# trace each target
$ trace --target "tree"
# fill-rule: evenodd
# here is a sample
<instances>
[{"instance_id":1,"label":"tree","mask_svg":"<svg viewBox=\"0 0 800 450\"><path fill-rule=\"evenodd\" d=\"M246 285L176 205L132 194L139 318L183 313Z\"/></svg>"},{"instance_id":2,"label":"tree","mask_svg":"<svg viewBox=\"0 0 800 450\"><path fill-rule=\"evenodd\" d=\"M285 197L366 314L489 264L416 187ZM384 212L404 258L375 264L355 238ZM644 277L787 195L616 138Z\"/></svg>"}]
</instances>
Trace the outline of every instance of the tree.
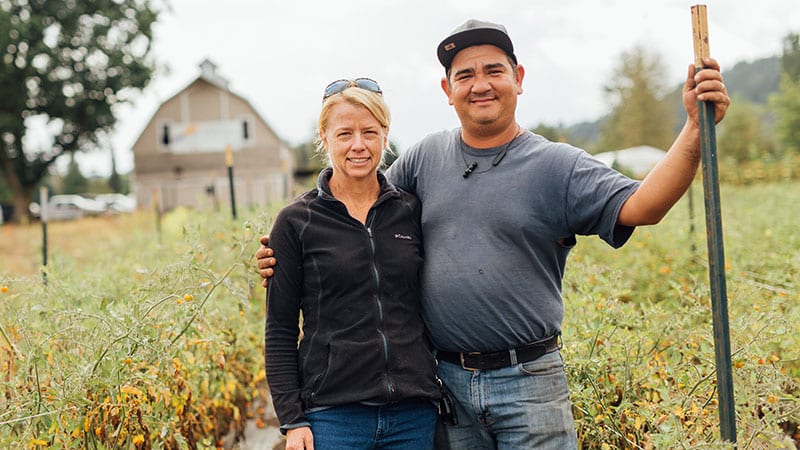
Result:
<instances>
[{"instance_id":1,"label":"tree","mask_svg":"<svg viewBox=\"0 0 800 450\"><path fill-rule=\"evenodd\" d=\"M781 146L784 153L800 153L800 80L792 80L788 73L782 73L779 92L770 97L770 105L776 112L777 117L776 130L777 139Z\"/></svg>"},{"instance_id":2,"label":"tree","mask_svg":"<svg viewBox=\"0 0 800 450\"><path fill-rule=\"evenodd\" d=\"M116 168L116 161L113 149L112 148L110 152L111 158L111 173L108 180L108 185L112 192L117 193L122 193L122 182Z\"/></svg>"},{"instance_id":3,"label":"tree","mask_svg":"<svg viewBox=\"0 0 800 450\"><path fill-rule=\"evenodd\" d=\"M781 66L782 72L788 75L792 81L796 82L800 81L800 34L794 33L789 33L784 39L784 45L783 54L781 58Z\"/></svg>"},{"instance_id":4,"label":"tree","mask_svg":"<svg viewBox=\"0 0 800 450\"><path fill-rule=\"evenodd\" d=\"M568 132L561 126L553 126L541 123L531 130L532 132L548 139L555 142L568 142L567 136Z\"/></svg>"},{"instance_id":5,"label":"tree","mask_svg":"<svg viewBox=\"0 0 800 450\"><path fill-rule=\"evenodd\" d=\"M718 146L720 156L735 163L740 163L756 159L761 159L765 156L770 155L774 152L774 145L766 136L764 129L760 108L755 104L738 95L734 95L725 119L718 127Z\"/></svg>"},{"instance_id":6,"label":"tree","mask_svg":"<svg viewBox=\"0 0 800 450\"><path fill-rule=\"evenodd\" d=\"M26 211L36 186L59 156L91 148L112 129L116 121L113 111L116 105L131 100L133 95L149 83L156 65L150 56L152 40L152 26L159 15L148 0L70 0L60 1L38 0L0 0L0 53L4 61L0 73L0 90L4 99L0 105L0 175L12 192L16 221ZM53 132L49 146L34 148L23 140L27 131L26 120L34 117L42 117Z\"/></svg>"},{"instance_id":7,"label":"tree","mask_svg":"<svg viewBox=\"0 0 800 450\"><path fill-rule=\"evenodd\" d=\"M62 180L62 194L80 194L85 192L89 186L89 181L81 172L78 164L73 153L71 156L70 162L68 166L67 171Z\"/></svg>"},{"instance_id":8,"label":"tree","mask_svg":"<svg viewBox=\"0 0 800 450\"><path fill-rule=\"evenodd\" d=\"M770 97L770 105L776 113L777 118L776 131L777 138L785 152L800 153L800 34L791 34L785 37L783 55L781 61L782 68L781 79L778 92Z\"/></svg>"},{"instance_id":9,"label":"tree","mask_svg":"<svg viewBox=\"0 0 800 450\"><path fill-rule=\"evenodd\" d=\"M650 54L641 46L637 46L632 51L622 53L619 65L614 69L610 83L605 88L612 105L610 114L603 125L600 138L600 149L611 150L641 145L648 145L663 149L668 148L673 138L673 130L672 99L664 99L665 88L662 79L664 71L660 55Z\"/></svg>"}]
</instances>

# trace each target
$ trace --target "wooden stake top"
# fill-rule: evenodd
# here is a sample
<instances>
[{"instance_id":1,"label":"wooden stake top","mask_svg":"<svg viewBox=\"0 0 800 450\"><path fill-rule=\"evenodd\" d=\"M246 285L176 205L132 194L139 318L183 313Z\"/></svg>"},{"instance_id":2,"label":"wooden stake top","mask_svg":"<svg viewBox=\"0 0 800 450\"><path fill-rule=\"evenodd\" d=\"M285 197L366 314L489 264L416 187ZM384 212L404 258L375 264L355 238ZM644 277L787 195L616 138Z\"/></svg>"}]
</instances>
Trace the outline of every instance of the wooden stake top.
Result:
<instances>
[{"instance_id":1,"label":"wooden stake top","mask_svg":"<svg viewBox=\"0 0 800 450\"><path fill-rule=\"evenodd\" d=\"M695 67L704 67L703 59L710 57L709 40L706 5L695 5L691 7L692 21Z\"/></svg>"}]
</instances>

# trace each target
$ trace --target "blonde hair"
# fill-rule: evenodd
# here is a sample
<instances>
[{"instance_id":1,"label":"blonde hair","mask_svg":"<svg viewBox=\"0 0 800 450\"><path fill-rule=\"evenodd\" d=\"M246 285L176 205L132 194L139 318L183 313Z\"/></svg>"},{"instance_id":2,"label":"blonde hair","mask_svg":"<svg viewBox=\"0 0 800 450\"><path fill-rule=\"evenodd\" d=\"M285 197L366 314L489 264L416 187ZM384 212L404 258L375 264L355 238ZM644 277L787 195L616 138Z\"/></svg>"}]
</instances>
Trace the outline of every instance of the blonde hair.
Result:
<instances>
[{"instance_id":1,"label":"blonde hair","mask_svg":"<svg viewBox=\"0 0 800 450\"><path fill-rule=\"evenodd\" d=\"M389 109L381 94L369 91L355 86L351 86L336 94L332 95L323 101L323 105L318 120L318 127L319 135L315 141L317 152L328 161L327 154L320 136L324 134L328 127L331 113L334 106L343 103L349 103L353 105L363 107L369 111L375 118L381 126L386 134L388 134L391 120Z\"/></svg>"}]
</instances>

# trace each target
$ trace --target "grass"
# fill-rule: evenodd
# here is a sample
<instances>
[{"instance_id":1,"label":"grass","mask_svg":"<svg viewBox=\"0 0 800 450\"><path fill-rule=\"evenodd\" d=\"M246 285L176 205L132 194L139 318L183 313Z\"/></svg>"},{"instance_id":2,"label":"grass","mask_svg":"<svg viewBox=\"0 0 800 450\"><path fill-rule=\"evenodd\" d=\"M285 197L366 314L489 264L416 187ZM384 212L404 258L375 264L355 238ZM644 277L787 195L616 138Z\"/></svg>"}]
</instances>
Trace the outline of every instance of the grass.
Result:
<instances>
[{"instance_id":1,"label":"grass","mask_svg":"<svg viewBox=\"0 0 800 450\"><path fill-rule=\"evenodd\" d=\"M254 400L265 397L263 355L264 296L252 257L277 210L241 211L237 222L222 213L175 210L157 225L154 215L145 211L134 214L49 224L46 284L42 272L41 225L1 227L0 235L0 448L215 448L225 434L240 431ZM638 229L627 246L614 251L596 238L582 238L570 257L564 283L565 308L564 351L581 448L728 448L720 439L701 185L692 192L695 208L692 218L685 198L659 225ZM800 204L800 183L782 183L721 187L738 448L794 448L800 442L799 361L798 348L800 250L795 205Z\"/></svg>"}]
</instances>

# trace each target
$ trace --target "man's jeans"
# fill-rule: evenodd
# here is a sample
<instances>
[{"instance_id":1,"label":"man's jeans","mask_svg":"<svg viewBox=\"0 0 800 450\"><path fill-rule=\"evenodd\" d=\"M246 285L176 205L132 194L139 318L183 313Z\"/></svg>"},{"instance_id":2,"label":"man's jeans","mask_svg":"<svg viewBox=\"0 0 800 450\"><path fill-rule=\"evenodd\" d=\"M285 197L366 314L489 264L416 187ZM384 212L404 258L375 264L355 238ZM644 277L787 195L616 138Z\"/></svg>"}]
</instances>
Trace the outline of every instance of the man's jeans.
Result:
<instances>
[{"instance_id":1,"label":"man's jeans","mask_svg":"<svg viewBox=\"0 0 800 450\"><path fill-rule=\"evenodd\" d=\"M437 414L435 405L429 401L408 400L402 402L378 406L372 406L357 404L338 406L307 414L313 434L315 450L367 449L422 450L432 449Z\"/></svg>"},{"instance_id":2,"label":"man's jeans","mask_svg":"<svg viewBox=\"0 0 800 450\"><path fill-rule=\"evenodd\" d=\"M467 450L499 449L503 450L520 449L551 449L560 450L577 448L577 438L569 398L569 390L560 352L555 350L534 361L494 370L472 371L441 360L438 367L439 375L455 400L455 407L458 424L445 426L450 449Z\"/></svg>"}]
</instances>

